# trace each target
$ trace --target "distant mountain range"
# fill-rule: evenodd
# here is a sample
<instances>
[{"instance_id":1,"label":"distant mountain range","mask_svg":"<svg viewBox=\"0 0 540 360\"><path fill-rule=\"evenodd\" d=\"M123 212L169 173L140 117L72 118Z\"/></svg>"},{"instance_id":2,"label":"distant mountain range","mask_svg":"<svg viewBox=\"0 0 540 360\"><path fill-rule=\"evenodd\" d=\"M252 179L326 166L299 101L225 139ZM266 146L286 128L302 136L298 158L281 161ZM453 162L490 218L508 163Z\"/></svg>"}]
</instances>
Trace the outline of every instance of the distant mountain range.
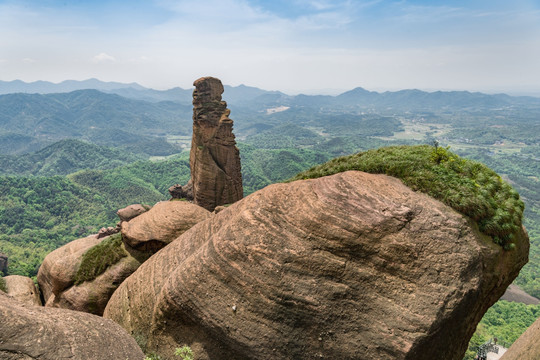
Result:
<instances>
[{"instance_id":1,"label":"distant mountain range","mask_svg":"<svg viewBox=\"0 0 540 360\"><path fill-rule=\"evenodd\" d=\"M39 81L27 83L20 80L8 81L0 81L0 95L16 93L39 94L65 93L80 90L86 90L90 89L108 93L116 94L127 98L147 101L151 102L172 101L191 104L193 89L184 89L177 87L167 90L156 90L144 87L136 83L132 83L104 82L97 79L82 80L84 81L68 80L59 83L55 83L44 81ZM268 91L243 85L233 87L225 85L226 100L231 103L236 103L245 101L249 101L259 96L267 94L274 94L285 95L276 91Z\"/></svg>"},{"instance_id":2,"label":"distant mountain range","mask_svg":"<svg viewBox=\"0 0 540 360\"><path fill-rule=\"evenodd\" d=\"M240 105L259 110L279 106L293 106L355 108L359 108L427 109L463 109L472 107L493 108L518 105L533 106L540 106L540 98L523 96L516 97L503 94L486 94L477 92L459 91L441 91L429 92L413 89L402 90L393 92L387 91L382 93L371 91L358 87L337 96L321 95L302 95L291 96L278 91L268 91L253 87L242 85L234 87L225 85L224 100L233 106ZM92 89L107 93L116 94L126 98L152 102L171 101L190 105L192 100L192 89L184 89L177 87L167 90L156 90L144 87L136 83L105 82L95 79L89 79L84 81L68 80L58 83L39 81L27 83L20 80L8 81L0 81L0 94L22 93L33 94L41 94L64 93L80 90Z\"/></svg>"},{"instance_id":3,"label":"distant mountain range","mask_svg":"<svg viewBox=\"0 0 540 360\"><path fill-rule=\"evenodd\" d=\"M192 90L178 88L162 91L145 88L135 83L125 84L90 79L85 81L67 81L57 84L42 81L30 83L20 81L0 82L0 111L0 154L19 154L35 151L62 139L75 138L99 145L123 148L133 152L149 155L167 155L179 150L168 143L166 136L190 136L192 124ZM407 90L380 93L357 88L336 96L310 95L291 96L277 91L268 91L243 85L234 87L226 86L223 96L231 108L237 136L242 140L268 130L271 134L272 141L279 141L281 125L292 124L310 129L317 128L329 135L344 135L385 136L399 130L399 121L394 118L395 114L421 113L436 117L467 118L456 114L479 111L490 117L500 116L502 110L506 118L520 119L524 109L530 119L540 119L540 98L528 97L515 97L502 94L492 95L462 91L441 92L426 92L418 90ZM365 129L378 130L372 133ZM267 143L270 135L266 134Z\"/></svg>"}]
</instances>

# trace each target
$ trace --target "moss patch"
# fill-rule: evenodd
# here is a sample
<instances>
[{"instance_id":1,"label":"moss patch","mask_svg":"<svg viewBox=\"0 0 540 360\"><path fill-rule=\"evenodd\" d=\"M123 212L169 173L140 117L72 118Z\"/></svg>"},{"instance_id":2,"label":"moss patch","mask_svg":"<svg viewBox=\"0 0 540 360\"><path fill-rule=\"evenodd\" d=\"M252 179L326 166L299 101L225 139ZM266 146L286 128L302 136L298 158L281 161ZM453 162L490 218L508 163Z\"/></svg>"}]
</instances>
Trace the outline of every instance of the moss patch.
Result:
<instances>
[{"instance_id":1,"label":"moss patch","mask_svg":"<svg viewBox=\"0 0 540 360\"><path fill-rule=\"evenodd\" d=\"M462 158L446 149L437 146L422 145L418 146L403 146L387 147L338 158L300 173L288 181L316 178L350 170L355 170L378 174L385 174L399 178L413 190L425 193L439 200L476 221L481 232L492 237L493 241L507 249L513 248L512 239L521 226L524 205L516 191L491 169L480 163Z\"/></svg>"},{"instance_id":2,"label":"moss patch","mask_svg":"<svg viewBox=\"0 0 540 360\"><path fill-rule=\"evenodd\" d=\"M7 286L4 278L0 276L0 291L2 291L6 293L7 293Z\"/></svg>"},{"instance_id":3,"label":"moss patch","mask_svg":"<svg viewBox=\"0 0 540 360\"><path fill-rule=\"evenodd\" d=\"M83 256L75 277L75 285L78 285L86 281L91 281L106 271L111 266L117 263L124 257L128 255L124 250L122 246L122 241L121 234L119 233L111 236L105 239L100 243L86 251Z\"/></svg>"}]
</instances>

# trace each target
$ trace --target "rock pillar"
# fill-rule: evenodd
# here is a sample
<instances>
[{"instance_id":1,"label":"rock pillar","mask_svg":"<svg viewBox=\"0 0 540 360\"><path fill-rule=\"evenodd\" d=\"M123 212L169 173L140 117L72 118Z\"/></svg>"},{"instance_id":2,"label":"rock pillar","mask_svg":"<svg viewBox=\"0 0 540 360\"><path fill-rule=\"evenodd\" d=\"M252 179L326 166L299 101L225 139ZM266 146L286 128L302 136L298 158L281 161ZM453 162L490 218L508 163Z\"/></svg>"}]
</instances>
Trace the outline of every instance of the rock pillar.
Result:
<instances>
[{"instance_id":1,"label":"rock pillar","mask_svg":"<svg viewBox=\"0 0 540 360\"><path fill-rule=\"evenodd\" d=\"M216 206L234 203L243 197L243 191L240 158L234 135L232 131L233 122L229 117L230 111L221 96L224 90L222 83L219 79L211 77L203 77L194 82L195 89L193 93L193 133L190 157L191 177L191 183L194 202L210 211L214 210Z\"/></svg>"}]
</instances>

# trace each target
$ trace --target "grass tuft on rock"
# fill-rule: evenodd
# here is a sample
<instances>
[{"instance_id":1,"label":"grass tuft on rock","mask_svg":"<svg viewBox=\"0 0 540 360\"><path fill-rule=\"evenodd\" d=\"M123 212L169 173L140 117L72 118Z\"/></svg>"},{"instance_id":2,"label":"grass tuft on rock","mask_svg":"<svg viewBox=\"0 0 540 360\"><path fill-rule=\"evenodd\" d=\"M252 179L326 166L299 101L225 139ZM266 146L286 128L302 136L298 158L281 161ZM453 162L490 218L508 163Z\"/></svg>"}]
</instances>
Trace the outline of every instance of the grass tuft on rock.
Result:
<instances>
[{"instance_id":1,"label":"grass tuft on rock","mask_svg":"<svg viewBox=\"0 0 540 360\"><path fill-rule=\"evenodd\" d=\"M337 158L298 174L288 181L316 178L350 170L355 170L377 174L384 174L399 178L413 190L423 192L437 199L476 221L481 232L492 237L493 241L509 251L516 245L512 243L514 235L521 227L524 205L517 192L496 173L481 163L464 159L444 148L436 145L400 146L386 147Z\"/></svg>"},{"instance_id":2,"label":"grass tuft on rock","mask_svg":"<svg viewBox=\"0 0 540 360\"><path fill-rule=\"evenodd\" d=\"M0 277L0 291L2 291L6 293L7 293L7 285L5 280L1 275Z\"/></svg>"},{"instance_id":3,"label":"grass tuft on rock","mask_svg":"<svg viewBox=\"0 0 540 360\"><path fill-rule=\"evenodd\" d=\"M117 233L105 239L100 243L87 250L83 256L75 277L75 285L78 285L86 281L91 281L106 271L111 266L117 263L124 257L128 255L124 250L122 246L122 242L121 233Z\"/></svg>"}]
</instances>

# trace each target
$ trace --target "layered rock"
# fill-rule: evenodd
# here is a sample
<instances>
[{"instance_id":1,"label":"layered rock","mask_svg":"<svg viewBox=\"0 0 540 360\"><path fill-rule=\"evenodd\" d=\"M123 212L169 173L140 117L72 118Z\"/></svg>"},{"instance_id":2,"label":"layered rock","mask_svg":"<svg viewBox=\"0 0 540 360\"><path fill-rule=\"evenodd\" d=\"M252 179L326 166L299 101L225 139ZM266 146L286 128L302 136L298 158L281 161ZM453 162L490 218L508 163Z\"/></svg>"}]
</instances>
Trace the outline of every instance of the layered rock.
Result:
<instances>
[{"instance_id":1,"label":"layered rock","mask_svg":"<svg viewBox=\"0 0 540 360\"><path fill-rule=\"evenodd\" d=\"M166 201L158 203L148 211L135 218L128 222L122 223L122 235L125 242L133 248L159 250L197 223L206 219L211 216L210 212L200 206L184 201Z\"/></svg>"},{"instance_id":2,"label":"layered rock","mask_svg":"<svg viewBox=\"0 0 540 360\"><path fill-rule=\"evenodd\" d=\"M219 79L211 77L203 77L194 82L195 89L193 93L193 132L190 156L191 178L190 182L186 187L175 190L177 192L191 191L195 203L212 212L216 206L233 203L242 198L243 193L240 158L234 135L232 131L233 122L229 117L230 111L221 96L224 90L222 83Z\"/></svg>"},{"instance_id":3,"label":"layered rock","mask_svg":"<svg viewBox=\"0 0 540 360\"><path fill-rule=\"evenodd\" d=\"M500 360L536 360L540 359L540 317L516 340L508 350L501 358Z\"/></svg>"},{"instance_id":4,"label":"layered rock","mask_svg":"<svg viewBox=\"0 0 540 360\"><path fill-rule=\"evenodd\" d=\"M0 273L7 274L8 266L8 256L2 253L0 253Z\"/></svg>"},{"instance_id":5,"label":"layered rock","mask_svg":"<svg viewBox=\"0 0 540 360\"><path fill-rule=\"evenodd\" d=\"M270 186L223 210L208 220L198 224L156 254L123 283L112 297L103 315L119 323L129 332L147 339L148 348L171 357L173 348L189 344L200 359L315 359L434 359L461 360L477 324L485 312L503 293L527 261L529 239L524 231L516 235L514 251L504 251L478 230L476 224L447 206L423 194L414 192L394 178L351 171L317 179Z\"/></svg>"},{"instance_id":6,"label":"layered rock","mask_svg":"<svg viewBox=\"0 0 540 360\"><path fill-rule=\"evenodd\" d=\"M6 285L7 290L7 294L9 295L18 301L30 305L42 306L40 297L35 285L33 281L29 278L24 276L16 275L5 276L4 278Z\"/></svg>"},{"instance_id":7,"label":"layered rock","mask_svg":"<svg viewBox=\"0 0 540 360\"><path fill-rule=\"evenodd\" d=\"M25 305L0 291L0 317L1 321L0 342L0 358L6 360L32 359L53 360L121 359L126 360L144 360L144 355L133 338L126 333L123 329L112 321L89 314L73 311Z\"/></svg>"}]
</instances>

